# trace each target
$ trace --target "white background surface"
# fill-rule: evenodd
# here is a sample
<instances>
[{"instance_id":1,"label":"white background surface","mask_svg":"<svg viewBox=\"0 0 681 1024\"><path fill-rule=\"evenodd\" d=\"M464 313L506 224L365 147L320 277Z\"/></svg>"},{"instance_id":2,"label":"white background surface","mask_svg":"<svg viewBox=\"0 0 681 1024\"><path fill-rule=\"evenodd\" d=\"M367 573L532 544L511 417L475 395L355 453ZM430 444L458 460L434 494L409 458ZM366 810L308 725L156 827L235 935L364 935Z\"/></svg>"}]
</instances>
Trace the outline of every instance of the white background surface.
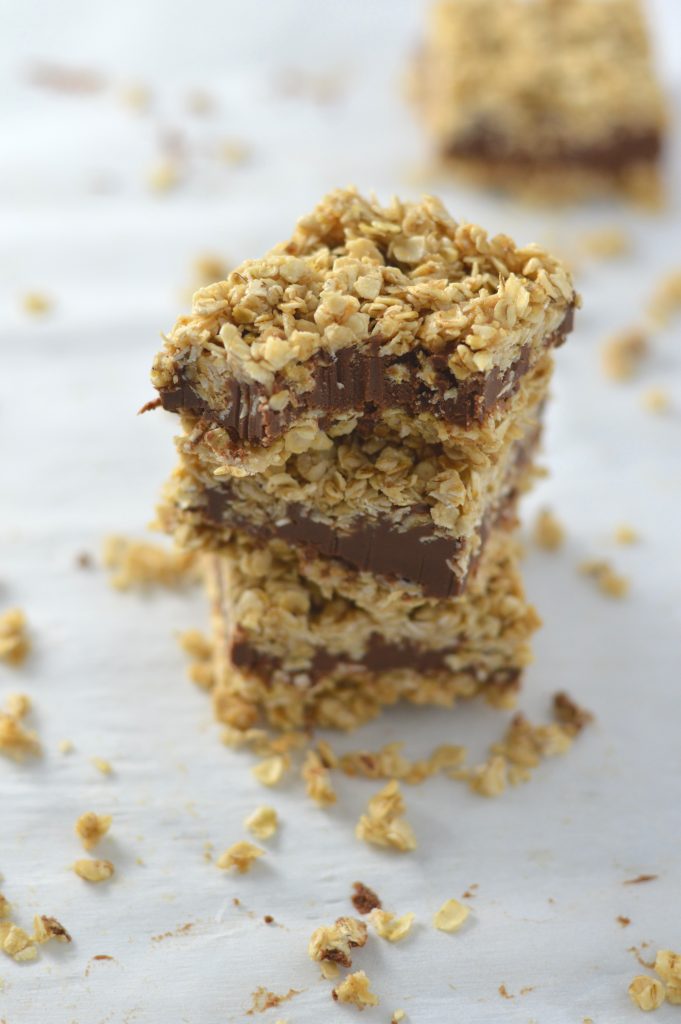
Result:
<instances>
[{"instance_id":1,"label":"white background surface","mask_svg":"<svg viewBox=\"0 0 681 1024\"><path fill-rule=\"evenodd\" d=\"M72 947L44 946L39 962L22 965L0 958L0 1018L6 1024L227 1024L244 1021L255 987L303 993L260 1019L305 1024L351 1021L357 1010L335 1006L305 950L312 928L350 910L348 893L355 878L375 887L389 910L416 912L419 927L397 947L373 938L354 963L367 971L382 1004L361 1020L386 1023L397 1006L416 1024L550 1024L637 1021L625 987L640 969L627 946L681 947L681 540L681 386L680 322L655 337L654 354L637 382L614 386L600 375L597 346L609 331L636 323L659 273L681 264L679 193L662 216L652 217L606 206L565 214L531 211L469 193L441 190L453 213L526 240L570 241L588 227L621 223L635 242L630 258L583 265L577 280L585 298L576 333L560 355L546 446L553 473L527 505L552 504L568 526L568 544L559 555L529 552L526 582L545 619L521 704L536 719L547 715L551 693L563 687L595 711L599 720L567 757L541 766L530 784L489 802L442 778L405 792L420 849L406 856L368 848L353 839L353 824L376 784L343 779L338 806L324 813L306 801L297 780L270 794L250 777L249 758L222 747L206 696L187 683L173 632L206 619L201 595L124 596L109 589L102 572L75 569L77 551L97 551L107 531L143 534L160 484L172 463L172 419L160 413L136 419L135 410L152 395L147 372L159 336L181 308L192 258L210 250L236 261L280 239L326 188L353 181L366 189L417 196L412 171L426 160L424 142L398 97L400 71L417 38L424 5L414 0L218 3L5 3L0 4L0 257L1 605L26 607L36 648L24 669L0 669L0 698L17 689L32 695L45 756L32 764L0 763L0 869L19 922L28 926L36 912L56 915L75 936ZM444 741L469 743L476 759L501 732L505 716L476 704L454 712L399 709L337 745L347 750L404 738L413 757ZM262 801L276 805L284 825L251 875L233 878L204 861L205 841L220 850L243 835L241 819ZM68 870L80 852L72 823L87 808L114 814L111 836L99 849L117 865L114 883L89 887ZM108 87L94 96L63 96L27 84L27 67L37 58L100 70ZM166 195L151 194L145 180L168 130L182 131L192 154L183 186ZM654 4L661 64L678 101L681 13L675 0ZM343 82L335 103L276 95L280 73L297 65L312 75L338 72ZM575 571L579 560L605 556L633 580L630 599L611 603ZM429 920L443 900L474 884L479 885L471 923L457 936L435 932ZM252 163L232 169L202 154L226 136L252 145ZM674 392L674 411L659 418L641 409L640 395L653 384ZM20 295L29 290L47 291L55 300L54 314L40 321L21 312ZM118 96L130 81L146 82L155 96L149 113L129 111ZM202 119L186 114L186 95L194 87L218 97L218 112ZM641 530L641 545L615 547L611 530L623 519ZM89 762L94 754L111 759L115 774L105 779ZM622 881L643 872L660 875L648 885L623 887ZM154 942L152 937L190 923L189 933ZM674 145L669 177L679 179L678 145ZM664 1007L659 1024L679 1018L679 1008ZM76 744L70 757L56 750L63 737ZM499 997L502 982L515 999Z\"/></svg>"}]
</instances>

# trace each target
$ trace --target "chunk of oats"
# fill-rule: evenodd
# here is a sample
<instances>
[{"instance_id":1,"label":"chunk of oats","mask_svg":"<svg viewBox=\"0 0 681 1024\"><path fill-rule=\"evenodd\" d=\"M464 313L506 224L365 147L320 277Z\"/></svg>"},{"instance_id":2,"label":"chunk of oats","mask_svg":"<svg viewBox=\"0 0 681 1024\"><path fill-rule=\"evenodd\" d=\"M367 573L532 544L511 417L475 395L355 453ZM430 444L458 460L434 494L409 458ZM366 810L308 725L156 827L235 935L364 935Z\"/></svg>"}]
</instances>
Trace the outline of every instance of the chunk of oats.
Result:
<instances>
[{"instance_id":1,"label":"chunk of oats","mask_svg":"<svg viewBox=\"0 0 681 1024\"><path fill-rule=\"evenodd\" d=\"M160 586L174 588L199 581L199 574L196 554L192 552L169 549L157 544L133 540L117 535L111 535L105 539L103 547L103 564L111 572L110 583L117 589L125 590L135 587L144 589L153 586Z\"/></svg>"},{"instance_id":2,"label":"chunk of oats","mask_svg":"<svg viewBox=\"0 0 681 1024\"><path fill-rule=\"evenodd\" d=\"M7 611L0 615L0 660L16 666L23 662L29 652L30 645L27 633L27 624L24 612L20 609L16 608Z\"/></svg>"},{"instance_id":3,"label":"chunk of oats","mask_svg":"<svg viewBox=\"0 0 681 1024\"><path fill-rule=\"evenodd\" d=\"M662 1005L665 999L665 986L657 979L649 976L639 975L634 978L628 987L628 993L631 999L641 1010L648 1011L657 1009Z\"/></svg>"},{"instance_id":4,"label":"chunk of oats","mask_svg":"<svg viewBox=\"0 0 681 1024\"><path fill-rule=\"evenodd\" d=\"M71 936L61 923L54 917L43 915L36 915L34 918L34 930L33 939L35 943L40 944L53 940L63 943L72 943Z\"/></svg>"},{"instance_id":5,"label":"chunk of oats","mask_svg":"<svg viewBox=\"0 0 681 1024\"><path fill-rule=\"evenodd\" d=\"M638 543L640 537L637 531L632 526L623 523L617 526L614 532L614 538L617 543L623 545L630 545Z\"/></svg>"},{"instance_id":6,"label":"chunk of oats","mask_svg":"<svg viewBox=\"0 0 681 1024\"><path fill-rule=\"evenodd\" d=\"M97 883L109 880L113 875L115 871L114 865L109 860L95 859L80 859L74 862L73 867L74 872L80 877L88 882Z\"/></svg>"},{"instance_id":7,"label":"chunk of oats","mask_svg":"<svg viewBox=\"0 0 681 1024\"><path fill-rule=\"evenodd\" d=\"M379 1004L379 997L370 990L370 981L364 971L357 971L347 976L337 987L332 990L333 1001L355 1005L358 1009L362 1009L366 1006L375 1006Z\"/></svg>"},{"instance_id":8,"label":"chunk of oats","mask_svg":"<svg viewBox=\"0 0 681 1024\"><path fill-rule=\"evenodd\" d=\"M681 985L681 955L670 950L659 950L656 955L654 969L659 976L666 982Z\"/></svg>"},{"instance_id":9,"label":"chunk of oats","mask_svg":"<svg viewBox=\"0 0 681 1024\"><path fill-rule=\"evenodd\" d=\"M272 837L278 829L278 818L276 810L270 806L260 806L245 819L244 824L245 828L258 838L264 840Z\"/></svg>"},{"instance_id":10,"label":"chunk of oats","mask_svg":"<svg viewBox=\"0 0 681 1024\"><path fill-rule=\"evenodd\" d=\"M392 780L387 785L370 799L366 813L360 817L355 832L357 838L366 842L385 847L392 847L403 852L416 849L416 840L412 828L402 816L405 810L405 805L397 780Z\"/></svg>"},{"instance_id":11,"label":"chunk of oats","mask_svg":"<svg viewBox=\"0 0 681 1024\"><path fill-rule=\"evenodd\" d=\"M249 872L257 859L265 855L265 851L261 848L247 841L242 840L235 843L222 853L218 858L216 862L217 867L223 870L228 870L234 867L241 874Z\"/></svg>"},{"instance_id":12,"label":"chunk of oats","mask_svg":"<svg viewBox=\"0 0 681 1024\"><path fill-rule=\"evenodd\" d=\"M333 925L319 927L313 932L308 945L308 951L310 958L318 962L327 961L347 967L351 967L352 963L350 949L362 947L366 944L368 933L366 924L358 919L349 917L339 917Z\"/></svg>"},{"instance_id":13,"label":"chunk of oats","mask_svg":"<svg viewBox=\"0 0 681 1024\"><path fill-rule=\"evenodd\" d=\"M252 768L252 773L261 784L272 788L280 783L289 766L289 759L281 755L274 755L264 759Z\"/></svg>"},{"instance_id":14,"label":"chunk of oats","mask_svg":"<svg viewBox=\"0 0 681 1024\"><path fill-rule=\"evenodd\" d=\"M3 929L5 933L2 944L3 952L17 960L26 960L35 959L37 951L31 937L21 928L14 924L10 924L8 929Z\"/></svg>"},{"instance_id":15,"label":"chunk of oats","mask_svg":"<svg viewBox=\"0 0 681 1024\"><path fill-rule=\"evenodd\" d=\"M507 782L507 762L505 758L495 754L486 761L472 769L468 778L470 788L475 792L486 797L495 797L500 795L505 791Z\"/></svg>"},{"instance_id":16,"label":"chunk of oats","mask_svg":"<svg viewBox=\"0 0 681 1024\"><path fill-rule=\"evenodd\" d=\"M21 761L27 756L38 756L41 752L41 747L35 732L24 729L19 719L8 713L0 712L0 753L17 761Z\"/></svg>"},{"instance_id":17,"label":"chunk of oats","mask_svg":"<svg viewBox=\"0 0 681 1024\"><path fill-rule=\"evenodd\" d=\"M470 912L469 908L455 899L447 899L433 917L434 926L439 930L447 932L456 932L461 928L469 916Z\"/></svg>"},{"instance_id":18,"label":"chunk of oats","mask_svg":"<svg viewBox=\"0 0 681 1024\"><path fill-rule=\"evenodd\" d=\"M369 913L369 920L378 936L392 943L400 941L408 935L414 923L415 915L409 912L397 918L393 913L376 908Z\"/></svg>"},{"instance_id":19,"label":"chunk of oats","mask_svg":"<svg viewBox=\"0 0 681 1024\"><path fill-rule=\"evenodd\" d=\"M625 597L629 593L630 583L626 578L618 574L606 560L593 559L582 562L579 567L579 572L594 579L602 593L610 597L618 599Z\"/></svg>"},{"instance_id":20,"label":"chunk of oats","mask_svg":"<svg viewBox=\"0 0 681 1024\"><path fill-rule=\"evenodd\" d=\"M336 803L337 798L336 793L331 782L329 770L324 764L319 753L313 750L308 750L300 773L306 784L306 793L319 807L327 807Z\"/></svg>"},{"instance_id":21,"label":"chunk of oats","mask_svg":"<svg viewBox=\"0 0 681 1024\"><path fill-rule=\"evenodd\" d=\"M544 550L554 551L560 548L564 542L565 534L563 526L550 509L546 508L539 511L535 521L533 536L536 545Z\"/></svg>"},{"instance_id":22,"label":"chunk of oats","mask_svg":"<svg viewBox=\"0 0 681 1024\"><path fill-rule=\"evenodd\" d=\"M35 291L25 293L22 297L22 306L25 312L34 316L42 316L50 312L53 306L53 302L51 298L44 293Z\"/></svg>"},{"instance_id":23,"label":"chunk of oats","mask_svg":"<svg viewBox=\"0 0 681 1024\"><path fill-rule=\"evenodd\" d=\"M102 774L107 776L113 774L113 768L110 762L106 759L97 756L92 758L91 757L91 762L96 769Z\"/></svg>"},{"instance_id":24,"label":"chunk of oats","mask_svg":"<svg viewBox=\"0 0 681 1024\"><path fill-rule=\"evenodd\" d=\"M86 850L92 850L109 830L111 825L112 819L112 815L99 815L91 811L85 813L79 817L75 825L75 831L81 840L82 844Z\"/></svg>"},{"instance_id":25,"label":"chunk of oats","mask_svg":"<svg viewBox=\"0 0 681 1024\"><path fill-rule=\"evenodd\" d=\"M662 414L667 412L671 406L671 400L668 392L661 388L652 388L643 393L641 401L643 408L647 411L656 414Z\"/></svg>"},{"instance_id":26,"label":"chunk of oats","mask_svg":"<svg viewBox=\"0 0 681 1024\"><path fill-rule=\"evenodd\" d=\"M645 334L637 328L620 331L610 337L603 345L601 351L601 363L604 374L614 380L621 381L633 378L650 352L649 342Z\"/></svg>"}]
</instances>

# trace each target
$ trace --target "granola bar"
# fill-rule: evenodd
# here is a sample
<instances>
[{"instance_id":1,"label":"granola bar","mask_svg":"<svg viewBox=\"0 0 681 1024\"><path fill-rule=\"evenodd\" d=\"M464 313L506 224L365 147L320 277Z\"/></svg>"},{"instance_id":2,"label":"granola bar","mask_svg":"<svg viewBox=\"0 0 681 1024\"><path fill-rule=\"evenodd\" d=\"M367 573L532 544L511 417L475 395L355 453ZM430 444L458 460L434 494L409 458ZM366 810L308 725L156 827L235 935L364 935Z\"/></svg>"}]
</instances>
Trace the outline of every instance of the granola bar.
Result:
<instances>
[{"instance_id":1,"label":"granola bar","mask_svg":"<svg viewBox=\"0 0 681 1024\"><path fill-rule=\"evenodd\" d=\"M414 69L414 96L439 153L452 168L481 183L528 194L570 198L599 191L622 190L644 199L655 199L659 191L658 169L665 130L665 105L654 73L645 20L638 0L440 0L430 10L424 42Z\"/></svg>"},{"instance_id":2,"label":"granola bar","mask_svg":"<svg viewBox=\"0 0 681 1024\"><path fill-rule=\"evenodd\" d=\"M262 713L276 727L293 728L311 724L349 728L376 715L382 705L404 700L449 706L458 698L482 693L493 703L511 706L524 667L530 660L529 638L539 623L535 611L525 600L518 571L516 544L511 533L497 529L486 544L479 570L463 596L443 600L425 597L417 588L401 589L384 585L374 574L353 572L334 559L308 559L280 541L260 542L240 532L220 555L207 558L206 569L213 610L216 683L214 694L217 716L231 725L251 727Z\"/></svg>"}]
</instances>

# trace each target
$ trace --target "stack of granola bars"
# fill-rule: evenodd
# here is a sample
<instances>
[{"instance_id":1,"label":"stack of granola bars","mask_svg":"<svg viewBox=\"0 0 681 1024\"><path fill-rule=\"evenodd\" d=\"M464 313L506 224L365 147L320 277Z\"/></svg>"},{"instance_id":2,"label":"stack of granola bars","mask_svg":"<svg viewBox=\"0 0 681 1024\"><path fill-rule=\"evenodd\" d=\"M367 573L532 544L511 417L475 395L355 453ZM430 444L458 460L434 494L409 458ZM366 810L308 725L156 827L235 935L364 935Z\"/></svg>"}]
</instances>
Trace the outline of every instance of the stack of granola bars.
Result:
<instances>
[{"instance_id":1,"label":"stack of granola bars","mask_svg":"<svg viewBox=\"0 0 681 1024\"><path fill-rule=\"evenodd\" d=\"M569 276L561 264L535 245L519 248L506 236L490 238L479 226L454 222L437 199L379 205L351 189L333 192L299 222L291 238L258 259L245 261L223 281L195 293L192 314L180 318L154 363L152 378L164 407L180 416L179 464L165 490L159 517L181 546L203 552L212 605L217 714L229 724L246 729L263 717L282 729L311 725L353 727L399 699L443 705L480 693L493 703L511 704L530 653L529 640L539 620L523 594L515 535L517 498L531 485L554 351L570 331L576 298Z\"/></svg>"}]
</instances>

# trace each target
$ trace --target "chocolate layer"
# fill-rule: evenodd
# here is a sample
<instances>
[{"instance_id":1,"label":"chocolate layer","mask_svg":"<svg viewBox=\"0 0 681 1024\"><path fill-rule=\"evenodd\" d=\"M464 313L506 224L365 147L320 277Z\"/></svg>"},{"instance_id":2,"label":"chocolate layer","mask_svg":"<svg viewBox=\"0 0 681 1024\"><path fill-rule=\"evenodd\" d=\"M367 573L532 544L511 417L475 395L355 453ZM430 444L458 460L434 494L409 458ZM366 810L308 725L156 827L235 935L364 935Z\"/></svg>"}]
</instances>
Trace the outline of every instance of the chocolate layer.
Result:
<instances>
[{"instance_id":1,"label":"chocolate layer","mask_svg":"<svg viewBox=\"0 0 681 1024\"><path fill-rule=\"evenodd\" d=\"M446 354L435 355L428 359L435 377L427 386L418 376L420 365L415 351L402 356L383 356L378 352L385 339L372 338L364 349L346 348L335 354L319 353L308 362L315 384L309 392L292 395L291 403L282 411L273 411L268 404L269 393L262 385L241 383L231 378L224 409L214 410L194 389L181 366L177 367L177 386L159 391L163 408L173 412L186 411L202 416L206 426L215 425L225 429L234 444L251 443L266 446L281 435L306 410L321 410L328 418L319 420L322 427L336 414L358 411L370 416L390 407L402 407L411 415L427 412L448 423L465 428L482 421L495 406L512 395L530 366L530 346L525 346L513 364L503 372L496 368L487 373L476 373L458 382L448 370ZM573 325L573 310L571 306L560 326L545 342L546 348L562 344ZM287 387L284 378L279 375L275 378L273 392ZM389 371L398 365L405 380L397 380Z\"/></svg>"},{"instance_id":2,"label":"chocolate layer","mask_svg":"<svg viewBox=\"0 0 681 1024\"><path fill-rule=\"evenodd\" d=\"M400 669L410 669L421 676L441 671L451 671L446 662L447 657L457 652L457 645L451 645L438 650L424 649L410 643L396 644L386 642L380 635L373 633L366 651L360 660L354 660L345 655L332 653L323 649L316 651L309 666L300 672L309 677L312 687L339 669L355 672L377 673ZM266 680L282 667L282 660L260 651L242 636L237 636L232 642L230 650L231 663L237 668ZM510 686L518 682L520 672L517 668L495 672L496 683L504 681ZM295 676L299 674L294 671L290 675Z\"/></svg>"},{"instance_id":3,"label":"chocolate layer","mask_svg":"<svg viewBox=\"0 0 681 1024\"><path fill-rule=\"evenodd\" d=\"M480 125L464 136L453 141L446 147L443 155L447 157L478 160L488 163L509 165L517 169L535 170L567 167L581 167L594 171L615 174L642 162L655 162L662 152L662 136L657 129L630 131L623 129L592 143L582 144L566 140L557 140L550 149L542 149L539 145L529 149L518 145L488 126Z\"/></svg>"}]
</instances>

